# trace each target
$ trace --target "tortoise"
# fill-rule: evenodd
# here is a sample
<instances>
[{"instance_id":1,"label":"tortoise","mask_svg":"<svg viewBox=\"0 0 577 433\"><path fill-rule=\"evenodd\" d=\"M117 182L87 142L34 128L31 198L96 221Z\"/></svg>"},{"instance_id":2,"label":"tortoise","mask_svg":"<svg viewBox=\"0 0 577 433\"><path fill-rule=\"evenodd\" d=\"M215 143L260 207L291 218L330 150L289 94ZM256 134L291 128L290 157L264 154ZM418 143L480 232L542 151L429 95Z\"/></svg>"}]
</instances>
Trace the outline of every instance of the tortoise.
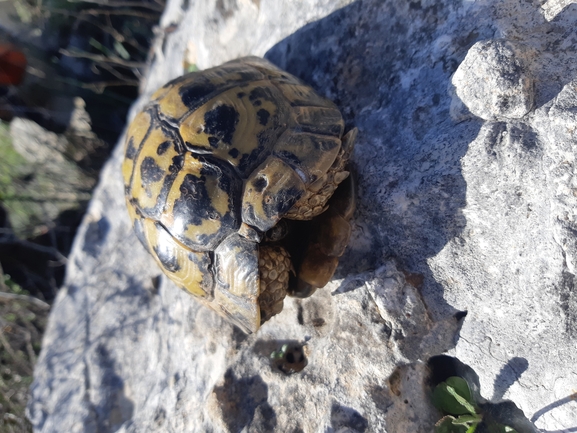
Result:
<instances>
[{"instance_id":1,"label":"tortoise","mask_svg":"<svg viewBox=\"0 0 577 433\"><path fill-rule=\"evenodd\" d=\"M244 57L204 71L189 73L169 82L153 94L150 101L128 127L122 168L127 206L136 235L167 276L177 285L248 333L256 332L263 323L282 310L284 296L307 297L331 279L350 238L351 228L349 222L355 209L354 186L347 166L357 133L356 127L344 134L344 120L334 103L319 95L295 77L259 57Z\"/></svg>"}]
</instances>

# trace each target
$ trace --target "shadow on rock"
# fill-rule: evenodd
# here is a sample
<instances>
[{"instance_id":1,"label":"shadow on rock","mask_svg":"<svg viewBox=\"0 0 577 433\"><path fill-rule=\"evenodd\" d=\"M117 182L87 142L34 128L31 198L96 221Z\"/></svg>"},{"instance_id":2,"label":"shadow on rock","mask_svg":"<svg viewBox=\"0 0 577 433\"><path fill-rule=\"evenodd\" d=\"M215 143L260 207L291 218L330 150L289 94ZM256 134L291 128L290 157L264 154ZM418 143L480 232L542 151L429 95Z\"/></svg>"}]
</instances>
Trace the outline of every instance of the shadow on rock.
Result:
<instances>
[{"instance_id":1,"label":"shadow on rock","mask_svg":"<svg viewBox=\"0 0 577 433\"><path fill-rule=\"evenodd\" d=\"M126 396L124 388L124 381L116 372L115 361L104 346L99 346L94 353L97 358L95 373L95 379L99 379L99 386L107 390L100 395L108 397L96 403L94 407L95 419L99 431L114 431L120 427L124 422L132 418L134 410L134 402ZM103 375L98 377L101 373Z\"/></svg>"},{"instance_id":2,"label":"shadow on rock","mask_svg":"<svg viewBox=\"0 0 577 433\"><path fill-rule=\"evenodd\" d=\"M556 97L566 84L574 80L577 75L577 62L575 62L577 51L574 44L566 44L570 40L574 40L575 34L575 23L577 19L577 4L569 2L557 4L552 3L543 4L539 8L535 3L527 2L495 2L492 11L495 23L508 40L516 42L529 49L531 60L529 68L530 74L535 81L535 99L534 110L538 109Z\"/></svg>"},{"instance_id":3,"label":"shadow on rock","mask_svg":"<svg viewBox=\"0 0 577 433\"><path fill-rule=\"evenodd\" d=\"M437 254L449 240L459 236L466 224L461 211L465 206L466 185L461 174L460 160L482 124L475 120L454 124L449 113L451 98L447 91L451 75L476 39L490 36L490 28L478 28L472 16L459 23L459 34L453 34L451 54L439 51L437 40L447 31L456 32L447 18L451 15L450 6L438 4L423 8L420 3L374 2L358 1L302 28L270 49L265 57L282 68L295 75L335 102L343 113L348 129L356 125L360 130L353 160L358 169L359 201L350 247L341 261L337 276L344 276L378 268L385 257L395 257L403 269L423 275L423 296L435 319L457 313L443 301L443 287L435 282L426 261Z\"/></svg>"},{"instance_id":4,"label":"shadow on rock","mask_svg":"<svg viewBox=\"0 0 577 433\"><path fill-rule=\"evenodd\" d=\"M368 427L368 422L360 413L353 409L334 402L331 408L331 424L332 430L328 429L328 433L342 431L364 433Z\"/></svg>"},{"instance_id":5,"label":"shadow on rock","mask_svg":"<svg viewBox=\"0 0 577 433\"><path fill-rule=\"evenodd\" d=\"M84 386L79 389L77 382L60 402L65 408L71 405L76 392L84 392L84 399L87 403L81 427L85 431L111 432L116 431L126 422L132 418L134 413L134 402L127 394L124 380L120 375L118 363L104 345L100 344L93 351L84 358ZM43 429L47 421L46 416L46 411L34 404L29 404L27 416L39 429ZM91 388L100 388L98 393L91 392ZM54 428L49 419L47 429ZM62 381L58 378L55 382ZM52 382L51 386L56 385Z\"/></svg>"},{"instance_id":6,"label":"shadow on rock","mask_svg":"<svg viewBox=\"0 0 577 433\"><path fill-rule=\"evenodd\" d=\"M494 392L492 399L493 401L497 401L501 399L509 388L516 382L518 381L521 376L527 369L529 365L527 359L520 357L513 357L504 365L495 379Z\"/></svg>"},{"instance_id":7,"label":"shadow on rock","mask_svg":"<svg viewBox=\"0 0 577 433\"><path fill-rule=\"evenodd\" d=\"M256 431L274 431L277 424L276 415L274 411L267 401L268 397L268 387L259 375L245 378L237 378L230 368L225 374L223 385L214 387L213 393L216 398L221 415L220 416L226 425L229 432L237 432L248 426Z\"/></svg>"}]
</instances>

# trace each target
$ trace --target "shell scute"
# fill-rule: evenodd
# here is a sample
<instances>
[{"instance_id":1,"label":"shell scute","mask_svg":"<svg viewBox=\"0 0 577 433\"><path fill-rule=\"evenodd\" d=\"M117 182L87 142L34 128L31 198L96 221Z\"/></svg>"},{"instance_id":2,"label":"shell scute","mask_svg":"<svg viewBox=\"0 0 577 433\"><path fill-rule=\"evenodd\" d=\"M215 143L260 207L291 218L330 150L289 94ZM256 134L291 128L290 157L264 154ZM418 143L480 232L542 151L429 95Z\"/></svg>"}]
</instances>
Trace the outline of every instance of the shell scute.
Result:
<instances>
[{"instance_id":1,"label":"shell scute","mask_svg":"<svg viewBox=\"0 0 577 433\"><path fill-rule=\"evenodd\" d=\"M208 101L185 117L180 124L179 132L187 148L194 152L214 155L236 167L241 176L246 177L271 149L278 137L284 131L289 120L287 107L282 102L282 96L278 90L269 83L260 81L246 85L242 92L238 92L238 88L229 89Z\"/></svg>"},{"instance_id":2,"label":"shell scute","mask_svg":"<svg viewBox=\"0 0 577 433\"><path fill-rule=\"evenodd\" d=\"M188 250L178 243L162 225L149 219L143 220L143 232L145 235L148 248L157 262L170 279L186 291L200 298L212 298L214 280L210 269L212 262L208 253L201 253Z\"/></svg>"},{"instance_id":3,"label":"shell scute","mask_svg":"<svg viewBox=\"0 0 577 433\"><path fill-rule=\"evenodd\" d=\"M336 107L295 107L294 109L296 113L296 121L302 131L317 134L322 134L334 137L341 137L344 129L344 121L339 111Z\"/></svg>"},{"instance_id":4,"label":"shell scute","mask_svg":"<svg viewBox=\"0 0 577 433\"><path fill-rule=\"evenodd\" d=\"M165 118L173 123L178 122L184 115L195 110L207 101L227 89L234 88L245 83L260 80L266 78L261 72L244 64L232 63L200 72L194 72L175 79L153 94L152 99L159 104L161 117Z\"/></svg>"},{"instance_id":5,"label":"shell scute","mask_svg":"<svg viewBox=\"0 0 577 433\"><path fill-rule=\"evenodd\" d=\"M151 117L149 113L145 111L141 111L134 119L127 132L127 137L125 149L125 155L122 166L122 173L125 186L130 184L135 164L135 160L141 148L144 139L154 125Z\"/></svg>"},{"instance_id":6,"label":"shell scute","mask_svg":"<svg viewBox=\"0 0 577 433\"><path fill-rule=\"evenodd\" d=\"M274 149L274 154L280 158L288 164L309 184L321 177L327 172L335 160L339 152L341 144L341 140L333 136L321 135L290 131L286 131L279 139Z\"/></svg>"},{"instance_id":7,"label":"shell scute","mask_svg":"<svg viewBox=\"0 0 577 433\"><path fill-rule=\"evenodd\" d=\"M170 134L163 128L156 127L151 129L143 141L138 155L135 159L128 194L133 198L136 205L145 217L157 218L162 211L164 199L182 165L183 158L174 142L174 136ZM174 144L167 147L162 154L158 155L158 149L167 142Z\"/></svg>"},{"instance_id":8,"label":"shell scute","mask_svg":"<svg viewBox=\"0 0 577 433\"><path fill-rule=\"evenodd\" d=\"M184 158L183 168L179 171L168 194L165 206L159 220L177 240L195 251L212 251L227 236L239 229L240 221L237 210L240 206L242 182L230 167L218 160L202 156L197 156L187 153Z\"/></svg>"}]
</instances>

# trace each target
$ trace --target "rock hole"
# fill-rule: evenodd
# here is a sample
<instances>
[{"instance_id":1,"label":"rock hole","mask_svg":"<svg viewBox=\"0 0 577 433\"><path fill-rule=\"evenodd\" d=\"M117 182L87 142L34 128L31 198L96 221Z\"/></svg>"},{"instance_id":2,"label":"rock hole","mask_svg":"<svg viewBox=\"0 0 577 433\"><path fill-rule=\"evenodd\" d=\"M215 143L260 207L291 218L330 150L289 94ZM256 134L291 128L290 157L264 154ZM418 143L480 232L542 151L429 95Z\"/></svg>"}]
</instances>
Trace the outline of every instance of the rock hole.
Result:
<instances>
[{"instance_id":1,"label":"rock hole","mask_svg":"<svg viewBox=\"0 0 577 433\"><path fill-rule=\"evenodd\" d=\"M271 354L271 359L273 366L287 375L296 373L302 371L307 366L308 362L305 352L304 344L296 343L284 343L279 350L275 351Z\"/></svg>"}]
</instances>

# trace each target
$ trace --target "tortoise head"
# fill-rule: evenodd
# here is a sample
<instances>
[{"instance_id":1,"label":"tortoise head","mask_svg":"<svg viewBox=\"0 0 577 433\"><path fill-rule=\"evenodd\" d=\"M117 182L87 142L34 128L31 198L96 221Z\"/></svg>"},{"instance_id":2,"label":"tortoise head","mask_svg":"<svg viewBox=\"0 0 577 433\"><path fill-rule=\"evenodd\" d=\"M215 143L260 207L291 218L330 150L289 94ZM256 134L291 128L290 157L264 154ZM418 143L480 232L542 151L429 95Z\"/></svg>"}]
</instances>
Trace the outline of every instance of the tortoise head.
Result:
<instances>
[{"instance_id":1,"label":"tortoise head","mask_svg":"<svg viewBox=\"0 0 577 433\"><path fill-rule=\"evenodd\" d=\"M246 183L242 203L242 221L264 233L276 225L279 220L283 217L306 192L306 187L299 175L287 164L277 157L269 156L250 176Z\"/></svg>"}]
</instances>

